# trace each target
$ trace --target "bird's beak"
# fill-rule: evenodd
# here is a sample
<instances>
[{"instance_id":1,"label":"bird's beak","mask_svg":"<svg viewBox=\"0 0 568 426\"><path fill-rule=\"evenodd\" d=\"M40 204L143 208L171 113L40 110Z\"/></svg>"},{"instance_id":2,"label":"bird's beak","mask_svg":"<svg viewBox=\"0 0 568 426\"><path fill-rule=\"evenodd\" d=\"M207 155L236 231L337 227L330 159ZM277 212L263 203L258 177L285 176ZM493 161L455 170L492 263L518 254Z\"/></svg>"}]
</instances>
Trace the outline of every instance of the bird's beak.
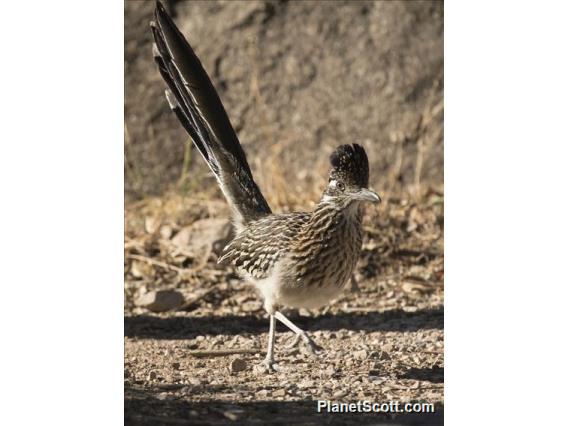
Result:
<instances>
[{"instance_id":1,"label":"bird's beak","mask_svg":"<svg viewBox=\"0 0 568 426\"><path fill-rule=\"evenodd\" d=\"M379 195L375 192L369 189L363 188L362 188L355 194L357 198L363 201L367 201L370 202L377 203L381 202L381 199Z\"/></svg>"}]
</instances>

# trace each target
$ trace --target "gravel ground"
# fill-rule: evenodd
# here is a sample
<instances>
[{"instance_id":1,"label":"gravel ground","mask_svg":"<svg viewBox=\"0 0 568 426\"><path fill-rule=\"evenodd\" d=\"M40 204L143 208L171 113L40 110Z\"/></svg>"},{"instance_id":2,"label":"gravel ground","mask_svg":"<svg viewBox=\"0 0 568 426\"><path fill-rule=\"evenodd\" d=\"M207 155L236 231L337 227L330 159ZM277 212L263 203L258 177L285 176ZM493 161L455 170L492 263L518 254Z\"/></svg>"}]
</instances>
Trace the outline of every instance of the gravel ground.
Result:
<instances>
[{"instance_id":1,"label":"gravel ground","mask_svg":"<svg viewBox=\"0 0 568 426\"><path fill-rule=\"evenodd\" d=\"M208 209L219 217L200 217L202 203L175 196L166 201L162 198L139 204L127 211L125 313L125 413L128 424L203 424L289 422L291 414L307 424L332 423L376 423L388 416L361 414L325 415L316 412L316 400L435 403L436 413L396 415L394 424L440 424L443 414L443 209L439 194L431 193L418 204L408 200L388 198L382 205L367 212L363 253L356 272L356 285L328 307L316 312L289 312L293 321L308 331L326 351L316 358L301 347L288 349L293 334L279 324L277 329L276 358L283 370L273 374L259 373L255 366L263 359L267 339L268 321L261 302L252 287L242 282L231 270L216 264L215 245L227 236L222 216L228 213L222 203L214 203ZM157 291L174 292L182 295L167 312L153 312L143 305L144 297ZM181 255L175 248L176 235L202 236L199 244L191 243ZM217 231L205 239L200 232L204 220L209 231L212 223L218 223ZM202 253L206 244L212 245L204 262ZM229 351L225 356L215 356L215 351Z\"/></svg>"}]
</instances>

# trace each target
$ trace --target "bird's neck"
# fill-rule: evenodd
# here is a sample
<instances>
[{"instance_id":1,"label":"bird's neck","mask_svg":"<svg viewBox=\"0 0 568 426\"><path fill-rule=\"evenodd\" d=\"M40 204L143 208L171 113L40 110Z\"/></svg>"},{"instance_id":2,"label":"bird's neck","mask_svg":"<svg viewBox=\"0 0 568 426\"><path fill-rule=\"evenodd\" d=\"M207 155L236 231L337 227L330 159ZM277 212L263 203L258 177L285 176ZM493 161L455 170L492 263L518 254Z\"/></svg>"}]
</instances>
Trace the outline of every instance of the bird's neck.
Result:
<instances>
[{"instance_id":1,"label":"bird's neck","mask_svg":"<svg viewBox=\"0 0 568 426\"><path fill-rule=\"evenodd\" d=\"M349 210L358 210L361 205L361 202L352 198L342 197L332 197L328 195L324 194L314 211L314 214L319 211L326 211L331 209L336 211L340 213Z\"/></svg>"},{"instance_id":2,"label":"bird's neck","mask_svg":"<svg viewBox=\"0 0 568 426\"><path fill-rule=\"evenodd\" d=\"M341 199L326 199L324 196L313 212L309 222L307 226L312 226L321 225L317 227L324 228L335 224L349 222L361 222L363 210L361 202L355 200Z\"/></svg>"}]
</instances>

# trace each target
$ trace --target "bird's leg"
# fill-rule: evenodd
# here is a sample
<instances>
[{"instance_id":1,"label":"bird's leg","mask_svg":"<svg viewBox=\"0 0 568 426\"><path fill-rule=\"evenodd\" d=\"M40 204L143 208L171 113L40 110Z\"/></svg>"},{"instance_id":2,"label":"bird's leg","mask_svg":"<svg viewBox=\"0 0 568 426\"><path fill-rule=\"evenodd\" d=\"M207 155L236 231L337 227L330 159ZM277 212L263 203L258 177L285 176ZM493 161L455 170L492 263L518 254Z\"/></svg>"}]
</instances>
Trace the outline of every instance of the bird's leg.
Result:
<instances>
[{"instance_id":1,"label":"bird's leg","mask_svg":"<svg viewBox=\"0 0 568 426\"><path fill-rule=\"evenodd\" d=\"M278 368L274 361L274 354L275 332L275 324L276 322L274 314L270 314L270 324L268 338L268 342L267 353L265 358L262 364L266 369L269 372L278 370Z\"/></svg>"},{"instance_id":2,"label":"bird's leg","mask_svg":"<svg viewBox=\"0 0 568 426\"><path fill-rule=\"evenodd\" d=\"M299 343L301 339L301 335L297 334L293 337L293 340L287 345L286 346L287 349L291 349L296 347Z\"/></svg>"},{"instance_id":3,"label":"bird's leg","mask_svg":"<svg viewBox=\"0 0 568 426\"><path fill-rule=\"evenodd\" d=\"M316 354L324 349L318 345L310 338L306 332L298 327L279 311L275 311L274 316L296 334L296 337L291 346L296 345L300 340L300 339L306 343L309 349L312 354Z\"/></svg>"}]
</instances>

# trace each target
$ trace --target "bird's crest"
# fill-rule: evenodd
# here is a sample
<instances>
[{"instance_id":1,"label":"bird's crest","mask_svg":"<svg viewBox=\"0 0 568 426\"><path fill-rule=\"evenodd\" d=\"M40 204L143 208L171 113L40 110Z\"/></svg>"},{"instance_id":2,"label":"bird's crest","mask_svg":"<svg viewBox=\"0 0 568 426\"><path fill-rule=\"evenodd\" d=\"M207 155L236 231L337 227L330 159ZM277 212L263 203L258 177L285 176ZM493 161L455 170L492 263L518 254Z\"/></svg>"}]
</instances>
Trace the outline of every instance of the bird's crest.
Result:
<instances>
[{"instance_id":1,"label":"bird's crest","mask_svg":"<svg viewBox=\"0 0 568 426\"><path fill-rule=\"evenodd\" d=\"M350 145L341 145L331 154L330 159L331 165L330 176L330 180L335 179L340 180L349 185L365 188L368 186L369 176L369 167L367 155L363 147L357 144Z\"/></svg>"}]
</instances>

